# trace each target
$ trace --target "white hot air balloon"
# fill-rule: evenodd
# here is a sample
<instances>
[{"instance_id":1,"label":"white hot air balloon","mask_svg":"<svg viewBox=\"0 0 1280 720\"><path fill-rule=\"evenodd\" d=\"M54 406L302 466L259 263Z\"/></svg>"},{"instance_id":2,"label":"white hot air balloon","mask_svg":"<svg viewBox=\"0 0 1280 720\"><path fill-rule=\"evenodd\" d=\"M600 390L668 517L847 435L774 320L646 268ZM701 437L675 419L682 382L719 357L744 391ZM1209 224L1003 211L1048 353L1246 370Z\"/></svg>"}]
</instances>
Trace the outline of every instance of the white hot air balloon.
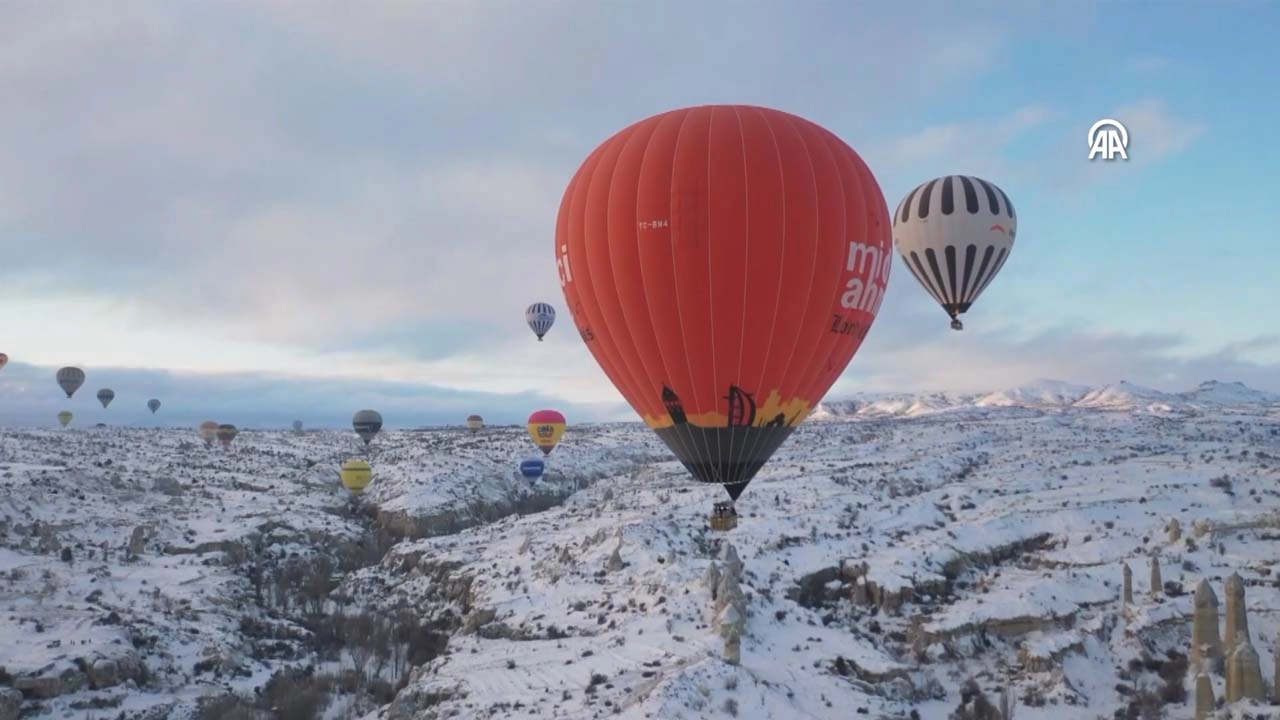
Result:
<instances>
[{"instance_id":1,"label":"white hot air balloon","mask_svg":"<svg viewBox=\"0 0 1280 720\"><path fill-rule=\"evenodd\" d=\"M1003 266L1012 250L1017 229L1017 215L1006 194L991 182L970 176L950 175L929 180L913 189L898 206L893 218L894 245L910 272L951 318L951 329L960 330L964 327L958 317L970 308Z\"/></svg>"}]
</instances>

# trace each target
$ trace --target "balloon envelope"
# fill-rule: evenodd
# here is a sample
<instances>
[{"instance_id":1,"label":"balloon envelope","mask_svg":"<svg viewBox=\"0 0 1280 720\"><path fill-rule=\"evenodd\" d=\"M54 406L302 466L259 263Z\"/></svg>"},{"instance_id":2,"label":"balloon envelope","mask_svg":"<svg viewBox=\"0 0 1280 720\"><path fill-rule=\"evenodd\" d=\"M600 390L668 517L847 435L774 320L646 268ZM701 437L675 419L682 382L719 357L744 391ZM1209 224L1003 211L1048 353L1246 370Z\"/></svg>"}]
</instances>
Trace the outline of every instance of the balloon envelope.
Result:
<instances>
[{"instance_id":1,"label":"balloon envelope","mask_svg":"<svg viewBox=\"0 0 1280 720\"><path fill-rule=\"evenodd\" d=\"M370 465L362 460L347 460L341 467L340 473L343 486L353 493L360 494L372 480L372 470Z\"/></svg>"},{"instance_id":2,"label":"balloon envelope","mask_svg":"<svg viewBox=\"0 0 1280 720\"><path fill-rule=\"evenodd\" d=\"M161 402L157 399L154 398L147 401L147 406L153 415L161 407Z\"/></svg>"},{"instance_id":3,"label":"balloon envelope","mask_svg":"<svg viewBox=\"0 0 1280 720\"><path fill-rule=\"evenodd\" d=\"M67 366L58 370L56 374L56 380L58 385L66 394L67 398L71 398L74 394L85 382L85 373L80 368Z\"/></svg>"},{"instance_id":4,"label":"balloon envelope","mask_svg":"<svg viewBox=\"0 0 1280 720\"><path fill-rule=\"evenodd\" d=\"M929 180L910 191L898 206L893 217L894 244L904 263L918 282L951 318L953 329L963 329L957 317L968 310L1000 271L1012 250L1017 230L1016 212L1004 191L989 181L970 176L950 175Z\"/></svg>"},{"instance_id":5,"label":"balloon envelope","mask_svg":"<svg viewBox=\"0 0 1280 720\"><path fill-rule=\"evenodd\" d=\"M536 335L539 341L542 341L544 336L554 324L556 314L553 306L547 303L537 302L529 306L526 311L526 322Z\"/></svg>"},{"instance_id":6,"label":"balloon envelope","mask_svg":"<svg viewBox=\"0 0 1280 720\"><path fill-rule=\"evenodd\" d=\"M9 358L7 354L0 352L0 369L2 369L7 365Z\"/></svg>"},{"instance_id":7,"label":"balloon envelope","mask_svg":"<svg viewBox=\"0 0 1280 720\"><path fill-rule=\"evenodd\" d=\"M860 156L831 132L801 117L754 106L703 106L665 112L629 126L601 144L582 164L565 191L557 220L555 258L565 299L579 333L602 369L645 422L656 431L697 480L723 484L734 499L841 374L861 344L878 311L890 274L890 217L881 190Z\"/></svg>"},{"instance_id":8,"label":"balloon envelope","mask_svg":"<svg viewBox=\"0 0 1280 720\"><path fill-rule=\"evenodd\" d=\"M545 470L545 462L540 458L531 458L521 461L519 468L521 475L527 478L536 478L542 476Z\"/></svg>"},{"instance_id":9,"label":"balloon envelope","mask_svg":"<svg viewBox=\"0 0 1280 720\"><path fill-rule=\"evenodd\" d=\"M352 422L353 428L357 434L364 442L366 446L381 429L383 423L382 416L376 411L367 409L358 411L354 414Z\"/></svg>"},{"instance_id":10,"label":"balloon envelope","mask_svg":"<svg viewBox=\"0 0 1280 720\"><path fill-rule=\"evenodd\" d=\"M217 436L219 425L216 421L210 421L201 422L198 430L202 438L204 439L207 446L211 445Z\"/></svg>"},{"instance_id":11,"label":"balloon envelope","mask_svg":"<svg viewBox=\"0 0 1280 720\"><path fill-rule=\"evenodd\" d=\"M115 396L114 391L108 388L98 390L96 396L104 408L108 406Z\"/></svg>"},{"instance_id":12,"label":"balloon envelope","mask_svg":"<svg viewBox=\"0 0 1280 720\"><path fill-rule=\"evenodd\" d=\"M534 442L542 451L546 455L552 451L560 440L566 430L566 420L563 414L554 410L540 410L531 414L527 423L527 430Z\"/></svg>"},{"instance_id":13,"label":"balloon envelope","mask_svg":"<svg viewBox=\"0 0 1280 720\"><path fill-rule=\"evenodd\" d=\"M295 420L292 425L294 432L301 432L303 428L303 422L300 420Z\"/></svg>"},{"instance_id":14,"label":"balloon envelope","mask_svg":"<svg viewBox=\"0 0 1280 720\"><path fill-rule=\"evenodd\" d=\"M57 414L57 418L61 425L61 426L65 427L71 422L73 418L73 414L69 411L62 411Z\"/></svg>"},{"instance_id":15,"label":"balloon envelope","mask_svg":"<svg viewBox=\"0 0 1280 720\"><path fill-rule=\"evenodd\" d=\"M217 426L216 433L216 437L224 447L229 447L232 441L238 434L238 429L233 424L222 424Z\"/></svg>"},{"instance_id":16,"label":"balloon envelope","mask_svg":"<svg viewBox=\"0 0 1280 720\"><path fill-rule=\"evenodd\" d=\"M482 416L477 415L470 415L466 421L466 426L473 431L477 431L483 428L484 424Z\"/></svg>"}]
</instances>

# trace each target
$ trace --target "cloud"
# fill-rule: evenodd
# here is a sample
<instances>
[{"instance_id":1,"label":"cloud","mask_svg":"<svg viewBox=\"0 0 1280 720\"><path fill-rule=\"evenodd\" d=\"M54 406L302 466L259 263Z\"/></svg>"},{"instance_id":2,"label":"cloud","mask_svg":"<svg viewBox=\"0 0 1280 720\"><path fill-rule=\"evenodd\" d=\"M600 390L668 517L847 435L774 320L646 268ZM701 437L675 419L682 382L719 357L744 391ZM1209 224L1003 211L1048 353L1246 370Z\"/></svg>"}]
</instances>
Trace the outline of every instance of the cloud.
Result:
<instances>
[{"instance_id":1,"label":"cloud","mask_svg":"<svg viewBox=\"0 0 1280 720\"><path fill-rule=\"evenodd\" d=\"M923 179L949 173L961 173L1001 179L1006 186L1076 194L1101 187L1181 153L1207 131L1206 124L1176 116L1163 98L1145 98L1110 109L1103 115L1091 116L1042 104L1029 104L1002 115L931 126L869 146L863 154L882 181L905 183L903 191ZM1115 118L1124 124L1130 135L1129 161L1089 161L1086 134L1092 123L1102 117ZM1031 138L1041 142L1027 144Z\"/></svg>"},{"instance_id":2,"label":"cloud","mask_svg":"<svg viewBox=\"0 0 1280 720\"><path fill-rule=\"evenodd\" d=\"M636 419L633 411L623 402L572 403L538 392L497 393L447 389L428 384L357 379L300 378L276 373L235 373L214 375L130 368L86 368L87 382L69 401L54 383L55 368L10 361L0 381L0 423L7 425L53 425L58 411L69 409L76 415L75 425L83 427L99 422L140 426L194 426L209 418L243 427L289 427L294 419L302 419L308 427L347 428L354 411L367 407L380 410L388 429L461 423L469 413L480 413L489 424L522 424L530 412L547 406L562 410L572 423ZM94 396L101 387L111 387L117 395L108 408L103 409ZM163 402L158 414L152 415L144 404L154 396Z\"/></svg>"},{"instance_id":3,"label":"cloud","mask_svg":"<svg viewBox=\"0 0 1280 720\"><path fill-rule=\"evenodd\" d=\"M1206 126L1198 122L1180 119L1171 114L1164 99L1148 98L1117 108L1110 117L1123 121L1130 136L1130 146L1128 150L1131 162L1142 164L1153 164L1182 151L1206 131Z\"/></svg>"},{"instance_id":4,"label":"cloud","mask_svg":"<svg viewBox=\"0 0 1280 720\"><path fill-rule=\"evenodd\" d=\"M1187 390L1206 380L1241 381L1257 389L1280 392L1280 341L1275 334L1262 335L1208 352L1190 351L1191 338L1177 334L1103 331L1075 324L1066 324L1030 333L976 307L966 318L963 332L950 331L945 314L910 287L895 287L892 282L880 316L845 374L829 394L833 397L858 391L895 391L948 389L978 391L1010 388L1045 377L1096 385L1124 380L1168 391ZM894 281L904 285L915 281L903 273Z\"/></svg>"},{"instance_id":5,"label":"cloud","mask_svg":"<svg viewBox=\"0 0 1280 720\"><path fill-rule=\"evenodd\" d=\"M1134 73L1146 75L1156 74L1168 68L1171 63L1170 59L1166 56L1154 54L1145 54L1135 56L1129 59L1126 66L1129 71Z\"/></svg>"},{"instance_id":6,"label":"cloud","mask_svg":"<svg viewBox=\"0 0 1280 720\"><path fill-rule=\"evenodd\" d=\"M987 177L1004 177L1007 173L1008 161L1002 156L1005 148L1020 137L1053 121L1059 114L1044 104L1030 104L998 116L931 126L869 147L865 154L871 168L885 168L895 176L904 175L926 177L955 173L970 174Z\"/></svg>"},{"instance_id":7,"label":"cloud","mask_svg":"<svg viewBox=\"0 0 1280 720\"><path fill-rule=\"evenodd\" d=\"M308 384L341 398L341 409L316 399L315 411L344 422L352 404L393 403L395 393L466 415L465 404L544 402L587 408L594 399L630 414L574 333L567 312L542 345L523 327L523 308L535 299L560 304L551 243L561 193L578 164L601 140L633 120L673 107L704 102L756 102L793 110L831 127L892 176L927 178L950 171L1036 181L1041 188L1115 170L1088 164L1081 139L1091 120L1042 104L993 109L991 114L875 142L874 128L969 93L986 71L1007 59L1011 41L1045 28L1081 34L1095 22L1094 3L1021 2L992 14L942 3L908 7L820 4L801 14L782 4L744 4L728 15L717 6L661 1L633 7L594 3L442 0L430 3L267 0L242 4L148 3L87 4L52 1L12 7L0 27L0 137L0 295L0 324L15 367L79 362L95 373L126 366L179 368L167 394L201 408L239 408L251 418L273 397L286 423ZM1130 126L1134 167L1174 156L1206 130L1149 98L1113 112ZM919 384L894 368L893 352L918 363L924 378L940 378L920 350L874 350L900 323L882 322L849 373L867 364L879 383ZM914 338L938 353L973 336L1021 352L1014 330ZM1048 133L1061 142L1060 155L1029 160L1009 151L1028 137ZM910 321L932 329L940 320L908 302ZM132 394L143 395L162 375L140 370ZM223 379L192 374L196 370L229 370ZM166 400L166 418L182 411Z\"/></svg>"},{"instance_id":8,"label":"cloud","mask_svg":"<svg viewBox=\"0 0 1280 720\"><path fill-rule=\"evenodd\" d=\"M53 364L67 357L99 364L243 370L255 360L270 369L305 366L310 374L339 364L362 376L381 363L407 375L450 369L480 354L503 388L521 378L522 344L498 342L504 332L525 333L520 315L529 301L559 301L551 242L561 193L578 164L608 134L645 115L683 104L729 101L779 105L851 133L890 105L905 111L938 93L962 91L1003 55L1015 30L1041 20L1013 11L997 23L980 23L965 10L940 6L921 24L915 10L827 5L799 15L777 5L748 5L729 15L716 8L666 1L631 9L582 2L370 3L356 11L347 3L318 0L208 5L136 2L86 6L53 1L14 8L0 28L0 136L0 177L1 327L24 328L16 356ZM588 371L592 362L584 353L563 365ZM910 63L884 61L901 53L914 57Z\"/></svg>"}]
</instances>

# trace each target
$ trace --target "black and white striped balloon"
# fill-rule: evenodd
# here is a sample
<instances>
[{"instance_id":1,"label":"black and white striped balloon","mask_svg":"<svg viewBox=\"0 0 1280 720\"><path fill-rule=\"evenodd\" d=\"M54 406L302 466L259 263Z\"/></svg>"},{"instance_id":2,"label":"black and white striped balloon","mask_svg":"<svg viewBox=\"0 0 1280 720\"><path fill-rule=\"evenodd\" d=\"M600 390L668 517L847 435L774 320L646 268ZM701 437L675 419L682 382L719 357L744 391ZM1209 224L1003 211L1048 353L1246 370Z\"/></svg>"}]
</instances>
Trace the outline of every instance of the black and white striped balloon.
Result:
<instances>
[{"instance_id":1,"label":"black and white striped balloon","mask_svg":"<svg viewBox=\"0 0 1280 720\"><path fill-rule=\"evenodd\" d=\"M952 319L952 328L959 331L963 326L957 317L969 309L1002 268L1012 250L1017 230L1016 212L1004 191L989 181L970 176L950 175L929 180L910 191L896 209L893 219L894 245L911 273Z\"/></svg>"},{"instance_id":2,"label":"black and white striped balloon","mask_svg":"<svg viewBox=\"0 0 1280 720\"><path fill-rule=\"evenodd\" d=\"M537 302L529 306L526 311L526 322L536 335L539 341L543 341L543 336L547 333L554 323L556 315L554 307L547 303Z\"/></svg>"}]
</instances>

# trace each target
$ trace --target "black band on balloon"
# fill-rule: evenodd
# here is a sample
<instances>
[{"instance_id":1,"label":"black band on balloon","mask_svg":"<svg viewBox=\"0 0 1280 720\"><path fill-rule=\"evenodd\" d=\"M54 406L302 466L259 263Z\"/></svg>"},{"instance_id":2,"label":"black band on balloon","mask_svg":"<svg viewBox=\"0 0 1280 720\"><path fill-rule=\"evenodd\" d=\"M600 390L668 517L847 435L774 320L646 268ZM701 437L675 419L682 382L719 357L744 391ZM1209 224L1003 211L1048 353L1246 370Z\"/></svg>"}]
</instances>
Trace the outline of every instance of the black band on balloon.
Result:
<instances>
[{"instance_id":1,"label":"black band on balloon","mask_svg":"<svg viewBox=\"0 0 1280 720\"><path fill-rule=\"evenodd\" d=\"M772 455L790 435L795 428L787 426L719 427L706 428L685 423L657 429L656 434L663 440L696 480L701 482L722 484L731 498L735 501Z\"/></svg>"}]
</instances>

